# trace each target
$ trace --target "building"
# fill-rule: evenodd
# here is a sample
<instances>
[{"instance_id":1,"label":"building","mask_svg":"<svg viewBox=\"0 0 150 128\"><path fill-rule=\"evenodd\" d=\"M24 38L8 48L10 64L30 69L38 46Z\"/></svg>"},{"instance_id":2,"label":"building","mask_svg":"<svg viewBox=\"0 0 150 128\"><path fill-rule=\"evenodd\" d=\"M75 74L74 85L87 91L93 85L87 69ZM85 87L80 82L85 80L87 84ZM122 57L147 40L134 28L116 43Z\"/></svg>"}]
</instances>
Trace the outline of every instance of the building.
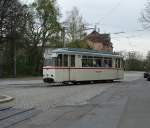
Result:
<instances>
[{"instance_id":1,"label":"building","mask_svg":"<svg viewBox=\"0 0 150 128\"><path fill-rule=\"evenodd\" d=\"M111 41L110 34L101 34L96 31L93 31L93 32L88 35L87 35L85 39L88 45L92 48L98 51L103 51L112 52L113 51L113 47Z\"/></svg>"}]
</instances>

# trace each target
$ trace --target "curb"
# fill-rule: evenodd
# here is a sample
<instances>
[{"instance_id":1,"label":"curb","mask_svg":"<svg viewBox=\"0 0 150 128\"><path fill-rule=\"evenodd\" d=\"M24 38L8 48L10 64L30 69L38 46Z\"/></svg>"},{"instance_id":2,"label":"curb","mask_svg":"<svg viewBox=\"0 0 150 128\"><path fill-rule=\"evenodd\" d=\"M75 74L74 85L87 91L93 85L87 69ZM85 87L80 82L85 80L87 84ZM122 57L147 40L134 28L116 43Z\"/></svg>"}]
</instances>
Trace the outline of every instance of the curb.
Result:
<instances>
[{"instance_id":1,"label":"curb","mask_svg":"<svg viewBox=\"0 0 150 128\"><path fill-rule=\"evenodd\" d=\"M0 100L0 105L2 103L9 102L13 100L14 100L14 98L7 95L1 95L0 97L5 97L1 99Z\"/></svg>"}]
</instances>

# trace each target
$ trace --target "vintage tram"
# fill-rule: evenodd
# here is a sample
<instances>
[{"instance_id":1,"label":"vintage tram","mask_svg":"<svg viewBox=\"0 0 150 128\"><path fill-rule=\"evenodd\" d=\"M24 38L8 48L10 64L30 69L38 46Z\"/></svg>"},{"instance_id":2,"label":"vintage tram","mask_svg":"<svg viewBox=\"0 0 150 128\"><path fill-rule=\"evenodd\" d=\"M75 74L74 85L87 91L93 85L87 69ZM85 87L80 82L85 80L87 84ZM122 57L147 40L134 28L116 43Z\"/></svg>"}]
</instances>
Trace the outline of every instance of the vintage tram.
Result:
<instances>
[{"instance_id":1,"label":"vintage tram","mask_svg":"<svg viewBox=\"0 0 150 128\"><path fill-rule=\"evenodd\" d=\"M43 81L46 82L50 83L59 82L71 82L73 83L85 81L91 81L91 82L103 80L107 80L111 81L121 79L123 78L124 71L123 64L123 57L119 55L117 55L111 52L100 52L93 50L82 49L72 48L58 48L60 49L55 49L48 53L44 55L45 60L43 68Z\"/></svg>"}]
</instances>

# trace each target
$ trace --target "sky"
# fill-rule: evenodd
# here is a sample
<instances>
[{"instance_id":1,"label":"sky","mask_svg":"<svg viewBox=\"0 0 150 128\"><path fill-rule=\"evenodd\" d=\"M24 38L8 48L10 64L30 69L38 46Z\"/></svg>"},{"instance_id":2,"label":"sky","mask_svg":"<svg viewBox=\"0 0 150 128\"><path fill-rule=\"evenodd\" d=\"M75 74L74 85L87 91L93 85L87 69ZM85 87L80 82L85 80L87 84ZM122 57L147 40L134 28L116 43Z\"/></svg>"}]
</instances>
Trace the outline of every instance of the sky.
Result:
<instances>
[{"instance_id":1,"label":"sky","mask_svg":"<svg viewBox=\"0 0 150 128\"><path fill-rule=\"evenodd\" d=\"M73 7L77 7L79 9L80 15L82 15L85 22L89 24L89 27L94 27L94 25L98 25L96 27L100 29L100 33L110 33L113 45L115 51L123 51L121 50L128 51L138 51L142 53L146 54L146 52L150 50L150 38L149 34L150 32L149 30L139 31L139 30L143 29L141 24L139 20L141 13L144 9L147 0L57 0L58 5L60 9L62 15L62 19L60 20L64 20L66 16L68 11L71 11ZM30 2L34 0L32 0L24 0L24 2ZM123 32L125 33L116 34L114 34L118 32Z\"/></svg>"}]
</instances>

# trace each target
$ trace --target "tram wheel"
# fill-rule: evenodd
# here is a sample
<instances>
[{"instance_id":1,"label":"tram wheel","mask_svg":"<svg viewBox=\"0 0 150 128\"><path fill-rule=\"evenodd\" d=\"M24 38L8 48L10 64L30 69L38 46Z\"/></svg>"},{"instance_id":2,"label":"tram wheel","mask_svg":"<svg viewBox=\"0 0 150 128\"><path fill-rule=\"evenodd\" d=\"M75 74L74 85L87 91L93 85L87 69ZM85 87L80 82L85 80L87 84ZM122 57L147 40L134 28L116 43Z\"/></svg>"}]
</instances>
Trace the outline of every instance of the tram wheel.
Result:
<instances>
[{"instance_id":1,"label":"tram wheel","mask_svg":"<svg viewBox=\"0 0 150 128\"><path fill-rule=\"evenodd\" d=\"M76 85L78 84L77 81L72 81L73 84Z\"/></svg>"}]
</instances>

